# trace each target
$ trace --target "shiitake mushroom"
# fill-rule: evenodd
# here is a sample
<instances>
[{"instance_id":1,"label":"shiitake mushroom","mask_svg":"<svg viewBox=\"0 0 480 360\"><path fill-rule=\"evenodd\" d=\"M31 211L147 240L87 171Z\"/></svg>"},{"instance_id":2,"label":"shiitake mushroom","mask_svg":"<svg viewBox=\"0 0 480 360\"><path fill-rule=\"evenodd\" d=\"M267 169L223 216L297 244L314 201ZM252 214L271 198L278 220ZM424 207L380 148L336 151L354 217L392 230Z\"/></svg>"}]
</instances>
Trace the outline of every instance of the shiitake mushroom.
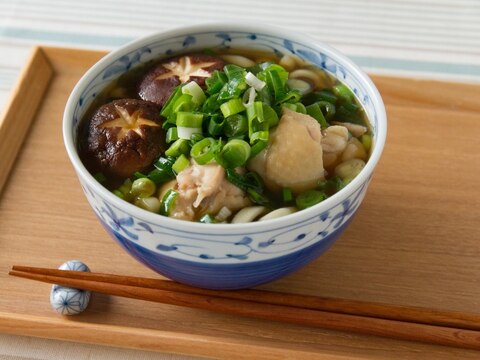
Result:
<instances>
[{"instance_id":1,"label":"shiitake mushroom","mask_svg":"<svg viewBox=\"0 0 480 360\"><path fill-rule=\"evenodd\" d=\"M139 85L139 94L140 98L146 101L150 101L162 106L166 101L173 91L175 87L182 83L194 81L203 87L205 83L205 79L209 77L214 70L222 70L225 63L221 58L215 56L198 53L192 53L168 59L155 66L145 74Z\"/></svg>"},{"instance_id":2,"label":"shiitake mushroom","mask_svg":"<svg viewBox=\"0 0 480 360\"><path fill-rule=\"evenodd\" d=\"M116 178L129 178L137 171L147 170L166 148L165 137L165 132L162 128L162 120L159 114L160 108L155 104L141 100L133 99L122 99L110 102L98 108L92 115L87 129L88 133L85 148L86 163L96 172L101 172L108 176Z\"/></svg>"}]
</instances>

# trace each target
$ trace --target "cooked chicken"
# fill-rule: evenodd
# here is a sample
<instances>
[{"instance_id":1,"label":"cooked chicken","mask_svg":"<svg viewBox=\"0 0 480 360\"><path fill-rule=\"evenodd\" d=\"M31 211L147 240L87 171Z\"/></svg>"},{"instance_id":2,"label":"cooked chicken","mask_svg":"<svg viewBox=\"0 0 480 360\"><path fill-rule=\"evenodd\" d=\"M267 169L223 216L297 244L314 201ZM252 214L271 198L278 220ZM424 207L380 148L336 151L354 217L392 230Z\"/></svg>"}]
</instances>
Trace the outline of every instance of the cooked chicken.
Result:
<instances>
[{"instance_id":1,"label":"cooked chicken","mask_svg":"<svg viewBox=\"0 0 480 360\"><path fill-rule=\"evenodd\" d=\"M344 126L335 125L331 126L324 130L324 136L321 142L323 150L323 160L325 168L329 168L333 167L337 165L341 155L344 150L346 149L348 140L348 129Z\"/></svg>"},{"instance_id":2,"label":"cooked chicken","mask_svg":"<svg viewBox=\"0 0 480 360\"><path fill-rule=\"evenodd\" d=\"M271 132L268 147L248 162L248 168L258 173L264 179L266 186L272 190L278 190L283 187L289 187L296 193L313 188L320 180L324 179L323 157L321 141L322 137L320 125L315 119L307 115L285 109L277 127Z\"/></svg>"},{"instance_id":3,"label":"cooked chicken","mask_svg":"<svg viewBox=\"0 0 480 360\"><path fill-rule=\"evenodd\" d=\"M187 220L194 220L198 217L207 214L214 216L224 207L228 208L230 211L235 212L242 208L251 204L250 200L243 191L231 183L227 180L224 168L216 163L204 165L199 165L193 162L189 167L180 172L177 177L177 182L174 186L174 190L179 193L170 216L175 218Z\"/></svg>"}]
</instances>

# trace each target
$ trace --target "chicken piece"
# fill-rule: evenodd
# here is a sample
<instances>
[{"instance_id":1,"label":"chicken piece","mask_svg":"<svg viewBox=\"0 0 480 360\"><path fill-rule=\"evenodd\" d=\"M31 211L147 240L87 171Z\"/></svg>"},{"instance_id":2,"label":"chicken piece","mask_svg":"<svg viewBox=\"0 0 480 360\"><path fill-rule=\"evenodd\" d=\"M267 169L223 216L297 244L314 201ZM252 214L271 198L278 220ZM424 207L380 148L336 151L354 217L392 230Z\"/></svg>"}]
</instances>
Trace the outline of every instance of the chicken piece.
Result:
<instances>
[{"instance_id":1,"label":"chicken piece","mask_svg":"<svg viewBox=\"0 0 480 360\"><path fill-rule=\"evenodd\" d=\"M324 130L324 136L321 142L323 150L323 161L325 168L334 168L338 163L341 155L347 146L348 138L348 130L345 126L333 125L335 126L330 126Z\"/></svg>"},{"instance_id":2,"label":"chicken piece","mask_svg":"<svg viewBox=\"0 0 480 360\"><path fill-rule=\"evenodd\" d=\"M271 132L268 146L247 164L249 170L256 171L263 179L270 190L277 191L283 187L289 187L296 193L311 189L317 185L319 181L324 179L323 157L321 141L322 137L320 124L311 116L284 109L283 115L280 120L278 126Z\"/></svg>"},{"instance_id":3,"label":"chicken piece","mask_svg":"<svg viewBox=\"0 0 480 360\"><path fill-rule=\"evenodd\" d=\"M194 220L205 214L209 214L213 216L217 215L224 206L234 213L243 207L251 205L251 202L244 191L235 186L227 180L224 168L216 163L204 165L199 165L193 162L189 167L180 172L177 177L177 183L173 189L179 193L175 205L170 215L172 217L185 220Z\"/></svg>"}]
</instances>

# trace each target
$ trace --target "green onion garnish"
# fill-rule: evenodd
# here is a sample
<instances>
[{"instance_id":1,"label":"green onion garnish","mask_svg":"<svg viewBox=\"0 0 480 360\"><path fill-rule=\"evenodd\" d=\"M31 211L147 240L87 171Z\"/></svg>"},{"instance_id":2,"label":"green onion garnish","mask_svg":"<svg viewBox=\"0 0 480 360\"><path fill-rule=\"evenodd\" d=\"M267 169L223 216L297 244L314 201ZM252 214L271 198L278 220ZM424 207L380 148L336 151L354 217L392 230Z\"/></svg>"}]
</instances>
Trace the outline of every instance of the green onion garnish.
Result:
<instances>
[{"instance_id":1,"label":"green onion garnish","mask_svg":"<svg viewBox=\"0 0 480 360\"><path fill-rule=\"evenodd\" d=\"M102 184L106 182L107 180L106 176L101 172L99 172L95 174L94 177L98 182Z\"/></svg>"},{"instance_id":2,"label":"green onion garnish","mask_svg":"<svg viewBox=\"0 0 480 360\"><path fill-rule=\"evenodd\" d=\"M306 108L307 114L311 116L316 119L319 123L322 129L327 128L328 124L326 120L318 103L316 103L306 106Z\"/></svg>"},{"instance_id":3,"label":"green onion garnish","mask_svg":"<svg viewBox=\"0 0 480 360\"><path fill-rule=\"evenodd\" d=\"M224 73L217 70L215 70L210 77L208 77L205 81L205 83L207 87L207 92L211 95L218 93L223 87L227 81L227 77Z\"/></svg>"},{"instance_id":4,"label":"green onion garnish","mask_svg":"<svg viewBox=\"0 0 480 360\"><path fill-rule=\"evenodd\" d=\"M297 206L300 210L305 209L319 203L327 198L327 196L323 192L315 190L310 190L312 191L307 191L300 194L296 197L296 204Z\"/></svg>"},{"instance_id":5,"label":"green onion garnish","mask_svg":"<svg viewBox=\"0 0 480 360\"><path fill-rule=\"evenodd\" d=\"M178 139L177 127L172 127L167 130L166 138L166 142L169 143L170 143Z\"/></svg>"},{"instance_id":6,"label":"green onion garnish","mask_svg":"<svg viewBox=\"0 0 480 360\"><path fill-rule=\"evenodd\" d=\"M224 103L220 106L220 109L224 117L228 117L236 114L241 112L245 110L245 106L243 104L241 99L237 98L228 101Z\"/></svg>"},{"instance_id":7,"label":"green onion garnish","mask_svg":"<svg viewBox=\"0 0 480 360\"><path fill-rule=\"evenodd\" d=\"M332 89L333 93L337 96L338 100L343 103L353 103L355 98L354 95L348 87L344 84L337 84L339 85L335 85Z\"/></svg>"},{"instance_id":8,"label":"green onion garnish","mask_svg":"<svg viewBox=\"0 0 480 360\"><path fill-rule=\"evenodd\" d=\"M247 134L248 130L248 122L246 116L241 114L236 114L226 118L223 127L223 131L226 136L230 138L231 137Z\"/></svg>"},{"instance_id":9,"label":"green onion garnish","mask_svg":"<svg viewBox=\"0 0 480 360\"><path fill-rule=\"evenodd\" d=\"M181 154L176 160L174 164L172 166L172 170L173 170L175 174L179 174L179 173L190 165L190 162L188 158L183 154Z\"/></svg>"},{"instance_id":10,"label":"green onion garnish","mask_svg":"<svg viewBox=\"0 0 480 360\"><path fill-rule=\"evenodd\" d=\"M192 81L182 86L182 93L190 95L192 97L192 101L198 105L199 105L203 104L206 99L206 96L202 89L195 81Z\"/></svg>"},{"instance_id":11,"label":"green onion garnish","mask_svg":"<svg viewBox=\"0 0 480 360\"><path fill-rule=\"evenodd\" d=\"M171 189L169 189L165 194L162 199L161 203L160 214L165 216L169 216L175 205L175 201L178 196L177 192Z\"/></svg>"},{"instance_id":12,"label":"green onion garnish","mask_svg":"<svg viewBox=\"0 0 480 360\"><path fill-rule=\"evenodd\" d=\"M174 157L178 157L183 154L188 154L190 150L189 141L185 139L178 139L165 151L165 155Z\"/></svg>"},{"instance_id":13,"label":"green onion garnish","mask_svg":"<svg viewBox=\"0 0 480 360\"><path fill-rule=\"evenodd\" d=\"M246 163L250 156L251 149L249 144L245 141L237 139L231 139L228 143L224 145L219 155L221 159L221 163L228 168L234 168L242 166Z\"/></svg>"},{"instance_id":14,"label":"green onion garnish","mask_svg":"<svg viewBox=\"0 0 480 360\"><path fill-rule=\"evenodd\" d=\"M200 165L203 165L208 163L214 159L216 154L219 149L219 143L214 139L210 137L201 140L193 145L190 152L190 156Z\"/></svg>"},{"instance_id":15,"label":"green onion garnish","mask_svg":"<svg viewBox=\"0 0 480 360\"><path fill-rule=\"evenodd\" d=\"M223 132L223 128L225 120L222 116L218 114L213 114L210 118L208 122L208 133L212 136L218 136L222 134Z\"/></svg>"},{"instance_id":16,"label":"green onion garnish","mask_svg":"<svg viewBox=\"0 0 480 360\"><path fill-rule=\"evenodd\" d=\"M283 188L282 191L282 198L285 203L287 203L293 200L293 193L291 189L289 188Z\"/></svg>"},{"instance_id":17,"label":"green onion garnish","mask_svg":"<svg viewBox=\"0 0 480 360\"><path fill-rule=\"evenodd\" d=\"M176 120L177 124L177 127L202 128L203 115L202 113L198 113L186 112L180 111L182 112L177 112L177 116Z\"/></svg>"}]
</instances>

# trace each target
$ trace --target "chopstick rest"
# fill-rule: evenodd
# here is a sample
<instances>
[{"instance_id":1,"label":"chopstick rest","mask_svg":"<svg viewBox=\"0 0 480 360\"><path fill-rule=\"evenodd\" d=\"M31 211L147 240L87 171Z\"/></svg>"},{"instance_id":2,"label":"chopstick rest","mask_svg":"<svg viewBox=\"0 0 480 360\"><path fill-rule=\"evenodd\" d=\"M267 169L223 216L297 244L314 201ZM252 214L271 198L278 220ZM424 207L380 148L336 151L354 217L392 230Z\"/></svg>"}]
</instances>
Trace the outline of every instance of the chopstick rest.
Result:
<instances>
[{"instance_id":1,"label":"chopstick rest","mask_svg":"<svg viewBox=\"0 0 480 360\"><path fill-rule=\"evenodd\" d=\"M50 294L50 304L55 311L63 315L75 315L79 314L85 310L89 303L91 292L84 290L54 284L51 289ZM77 260L70 260L60 265L59 270L67 270L83 272L90 272L89 267L81 261Z\"/></svg>"}]
</instances>

